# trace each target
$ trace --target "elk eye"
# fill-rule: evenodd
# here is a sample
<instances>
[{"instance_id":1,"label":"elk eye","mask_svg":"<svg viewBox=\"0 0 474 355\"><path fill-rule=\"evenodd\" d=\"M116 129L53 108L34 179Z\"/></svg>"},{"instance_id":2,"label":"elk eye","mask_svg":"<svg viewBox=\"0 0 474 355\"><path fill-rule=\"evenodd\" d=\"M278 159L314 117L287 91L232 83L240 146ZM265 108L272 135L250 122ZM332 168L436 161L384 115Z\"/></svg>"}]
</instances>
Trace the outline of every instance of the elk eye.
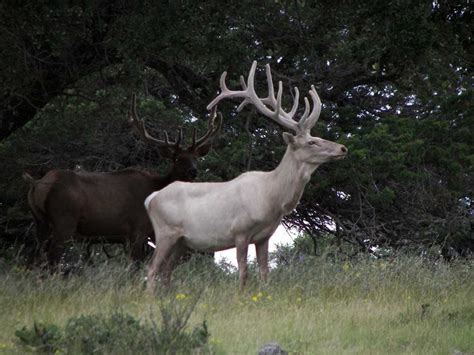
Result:
<instances>
[{"instance_id":1,"label":"elk eye","mask_svg":"<svg viewBox=\"0 0 474 355\"><path fill-rule=\"evenodd\" d=\"M309 141L308 144L311 145L316 145L317 147L318 143L315 141Z\"/></svg>"}]
</instances>

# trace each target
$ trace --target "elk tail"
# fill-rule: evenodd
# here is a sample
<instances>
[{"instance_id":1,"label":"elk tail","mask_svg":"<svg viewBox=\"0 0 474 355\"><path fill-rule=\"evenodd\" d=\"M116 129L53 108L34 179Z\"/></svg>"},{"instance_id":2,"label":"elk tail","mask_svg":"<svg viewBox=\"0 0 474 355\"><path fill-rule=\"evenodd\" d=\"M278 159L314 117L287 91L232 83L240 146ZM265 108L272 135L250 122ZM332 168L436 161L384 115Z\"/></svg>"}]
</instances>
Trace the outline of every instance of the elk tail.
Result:
<instances>
[{"instance_id":1,"label":"elk tail","mask_svg":"<svg viewBox=\"0 0 474 355\"><path fill-rule=\"evenodd\" d=\"M35 199L35 191L37 187L37 181L29 173L25 172L22 174L22 178L29 184L30 188L28 192L27 197L28 204L33 215L37 223L40 223L47 226L47 220L44 212L40 206Z\"/></svg>"}]
</instances>

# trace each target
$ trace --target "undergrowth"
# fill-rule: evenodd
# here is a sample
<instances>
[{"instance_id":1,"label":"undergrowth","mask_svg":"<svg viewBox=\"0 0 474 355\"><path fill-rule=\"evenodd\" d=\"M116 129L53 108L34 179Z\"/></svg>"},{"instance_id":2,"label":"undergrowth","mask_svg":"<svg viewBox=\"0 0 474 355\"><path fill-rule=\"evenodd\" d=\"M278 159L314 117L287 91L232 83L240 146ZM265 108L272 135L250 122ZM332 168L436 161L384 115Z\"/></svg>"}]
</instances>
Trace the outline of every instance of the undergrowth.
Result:
<instances>
[{"instance_id":1,"label":"undergrowth","mask_svg":"<svg viewBox=\"0 0 474 355\"><path fill-rule=\"evenodd\" d=\"M145 291L144 268L137 271L120 262L85 268L78 273L67 276L52 275L11 266L0 272L0 353L22 353L26 350L49 353L181 353L254 354L267 342L277 342L292 354L376 353L393 354L441 354L474 352L474 302L472 296L474 289L473 260L461 260L450 263L404 255L394 258L377 260L367 257L340 259L324 257L308 258L272 269L269 284L259 283L255 265L251 265L251 276L245 292L239 293L236 273L229 267L217 267L211 263L194 260L179 267L173 275L172 286L151 296Z\"/></svg>"}]
</instances>

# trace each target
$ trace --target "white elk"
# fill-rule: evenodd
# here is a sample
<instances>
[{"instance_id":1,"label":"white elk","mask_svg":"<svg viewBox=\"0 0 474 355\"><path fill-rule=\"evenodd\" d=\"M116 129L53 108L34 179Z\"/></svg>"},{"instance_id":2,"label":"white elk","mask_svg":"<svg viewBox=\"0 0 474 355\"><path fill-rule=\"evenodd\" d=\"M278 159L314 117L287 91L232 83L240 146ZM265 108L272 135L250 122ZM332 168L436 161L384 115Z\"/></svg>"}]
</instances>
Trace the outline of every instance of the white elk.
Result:
<instances>
[{"instance_id":1,"label":"white elk","mask_svg":"<svg viewBox=\"0 0 474 355\"><path fill-rule=\"evenodd\" d=\"M237 111L250 102L259 112L282 126L295 132L295 135L287 132L282 133L287 146L286 152L277 168L269 172L256 171L246 172L228 182L202 183L175 182L161 190L152 194L146 199L145 204L154 229L157 247L154 252L148 272L148 288L154 291L156 275L160 275L162 281L166 286L169 282L174 262L186 248L202 251L217 251L236 247L239 272L240 288L244 287L247 277L247 255L249 243L255 244L258 263L262 280L266 282L268 274L268 248L269 240L283 217L291 212L297 205L312 174L321 164L343 158L347 153L346 146L309 135L321 112L321 102L314 87L309 92L314 105L310 113L309 100L305 97L305 109L299 121L293 120L298 108L299 91L295 87L295 96L292 108L288 113L282 107L282 84L280 80L276 99L275 97L270 65L266 66L268 96L262 99L257 96L254 86L254 78L257 64L254 60L250 71L247 82L241 77L242 90L233 91L228 89L225 83L226 71L222 75L220 81L221 92L206 108L211 109L221 100L227 98L244 98Z\"/></svg>"}]
</instances>

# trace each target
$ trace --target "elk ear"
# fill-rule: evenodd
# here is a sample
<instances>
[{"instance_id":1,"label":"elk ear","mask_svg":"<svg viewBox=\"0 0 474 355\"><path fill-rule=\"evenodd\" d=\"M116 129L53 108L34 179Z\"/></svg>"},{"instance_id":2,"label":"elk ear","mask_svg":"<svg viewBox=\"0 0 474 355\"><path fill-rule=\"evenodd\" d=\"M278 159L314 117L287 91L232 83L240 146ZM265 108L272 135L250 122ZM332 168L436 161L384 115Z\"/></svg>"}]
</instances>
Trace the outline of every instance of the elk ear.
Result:
<instances>
[{"instance_id":1,"label":"elk ear","mask_svg":"<svg viewBox=\"0 0 474 355\"><path fill-rule=\"evenodd\" d=\"M163 158L169 159L173 159L175 154L175 150L167 146L159 146L158 149L159 155Z\"/></svg>"},{"instance_id":2,"label":"elk ear","mask_svg":"<svg viewBox=\"0 0 474 355\"><path fill-rule=\"evenodd\" d=\"M296 140L295 141L295 136L290 133L284 131L282 135L284 140L287 145L290 144L294 144Z\"/></svg>"},{"instance_id":3,"label":"elk ear","mask_svg":"<svg viewBox=\"0 0 474 355\"><path fill-rule=\"evenodd\" d=\"M201 145L197 148L196 148L195 152L197 156L197 157L201 157L205 156L209 153L212 146L212 143L208 143Z\"/></svg>"}]
</instances>

